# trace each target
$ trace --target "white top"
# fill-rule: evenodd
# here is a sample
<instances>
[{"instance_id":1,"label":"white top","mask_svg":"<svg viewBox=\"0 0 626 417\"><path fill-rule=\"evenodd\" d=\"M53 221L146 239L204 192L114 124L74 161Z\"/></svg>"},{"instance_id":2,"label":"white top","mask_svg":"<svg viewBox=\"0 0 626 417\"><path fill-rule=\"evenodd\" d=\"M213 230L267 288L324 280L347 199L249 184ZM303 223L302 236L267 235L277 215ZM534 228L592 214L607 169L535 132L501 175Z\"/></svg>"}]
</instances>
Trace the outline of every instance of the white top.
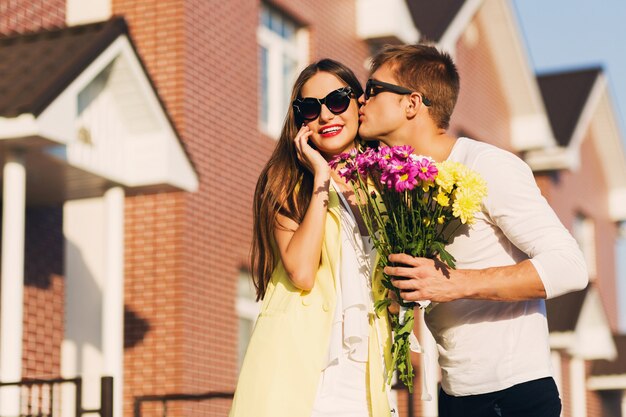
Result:
<instances>
[{"instance_id":1,"label":"white top","mask_svg":"<svg viewBox=\"0 0 626 417\"><path fill-rule=\"evenodd\" d=\"M367 378L366 370L369 346L369 327L370 315L374 313L372 292L370 279L374 265L376 252L368 237L361 236L353 214L338 187L333 183L342 202L340 206L340 222L341 254L336 277L337 300L325 368L322 373L311 417L369 417L367 394Z\"/></svg>"},{"instance_id":2,"label":"white top","mask_svg":"<svg viewBox=\"0 0 626 417\"><path fill-rule=\"evenodd\" d=\"M456 259L457 269L478 269L515 264L530 258L543 282L548 299L586 286L588 279L584 258L575 240L561 223L538 189L530 168L517 156L491 145L465 138L459 138L448 159L462 163L481 174L488 184L488 194L473 226L461 228L454 241L446 248ZM500 302L464 299L436 305L424 318L437 343L442 374L442 387L446 393L457 396L479 394L505 389L516 384L551 375L551 367L545 304L544 299L515 302Z\"/></svg>"}]
</instances>

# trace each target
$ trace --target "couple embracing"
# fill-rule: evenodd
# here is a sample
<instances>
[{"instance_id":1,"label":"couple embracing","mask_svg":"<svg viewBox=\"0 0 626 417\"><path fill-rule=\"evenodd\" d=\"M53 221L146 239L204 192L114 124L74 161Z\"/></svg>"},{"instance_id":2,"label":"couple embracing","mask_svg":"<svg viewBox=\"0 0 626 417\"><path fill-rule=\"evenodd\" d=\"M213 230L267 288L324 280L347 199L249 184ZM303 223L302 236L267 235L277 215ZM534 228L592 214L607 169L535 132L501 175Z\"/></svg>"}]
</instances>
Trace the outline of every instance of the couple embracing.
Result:
<instances>
[{"instance_id":1,"label":"couple embracing","mask_svg":"<svg viewBox=\"0 0 626 417\"><path fill-rule=\"evenodd\" d=\"M545 300L586 286L588 278L584 261L577 244L540 193L530 168L515 155L469 138L452 136L446 133L460 87L458 71L449 55L427 45L387 46L373 57L370 76L364 90L350 68L327 58L305 67L294 84L289 110L278 143L257 184L254 201L253 280L262 306L241 370L230 417L392 417L398 414L385 376L390 367L392 338L388 315L374 312L374 303L388 296L376 256L352 189L328 163L335 155L374 143L383 146L409 145L416 154L429 156L436 161L459 161L479 173L487 183L487 194L473 224L465 228L446 249L456 258L456 269L440 268L433 260L392 253L385 271L405 301L430 300L438 304L424 316L437 343L442 379L438 397L439 417L536 416L559 417L562 403L552 377Z\"/></svg>"}]
</instances>

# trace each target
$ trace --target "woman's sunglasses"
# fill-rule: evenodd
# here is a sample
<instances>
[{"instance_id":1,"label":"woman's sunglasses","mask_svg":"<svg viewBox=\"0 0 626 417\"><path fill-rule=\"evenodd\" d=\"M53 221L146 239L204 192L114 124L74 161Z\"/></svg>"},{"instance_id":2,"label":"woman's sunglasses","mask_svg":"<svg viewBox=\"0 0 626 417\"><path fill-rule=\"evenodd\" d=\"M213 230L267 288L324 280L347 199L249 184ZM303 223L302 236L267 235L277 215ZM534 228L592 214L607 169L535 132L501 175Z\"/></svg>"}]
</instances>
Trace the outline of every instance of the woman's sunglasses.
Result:
<instances>
[{"instance_id":1,"label":"woman's sunglasses","mask_svg":"<svg viewBox=\"0 0 626 417\"><path fill-rule=\"evenodd\" d=\"M318 118L321 112L321 107L323 103L333 114L337 115L342 113L347 110L350 104L350 101L353 96L353 91L351 87L343 87L331 92L325 97L321 99L309 97L299 98L293 101L292 105L295 113L298 118L308 121Z\"/></svg>"},{"instance_id":2,"label":"woman's sunglasses","mask_svg":"<svg viewBox=\"0 0 626 417\"><path fill-rule=\"evenodd\" d=\"M382 92L390 92L403 95L408 94L412 94L414 91L407 88L384 82L372 79L368 79L365 87L364 94L365 100ZM421 94L422 103L427 107L431 105L431 101L427 98Z\"/></svg>"}]
</instances>

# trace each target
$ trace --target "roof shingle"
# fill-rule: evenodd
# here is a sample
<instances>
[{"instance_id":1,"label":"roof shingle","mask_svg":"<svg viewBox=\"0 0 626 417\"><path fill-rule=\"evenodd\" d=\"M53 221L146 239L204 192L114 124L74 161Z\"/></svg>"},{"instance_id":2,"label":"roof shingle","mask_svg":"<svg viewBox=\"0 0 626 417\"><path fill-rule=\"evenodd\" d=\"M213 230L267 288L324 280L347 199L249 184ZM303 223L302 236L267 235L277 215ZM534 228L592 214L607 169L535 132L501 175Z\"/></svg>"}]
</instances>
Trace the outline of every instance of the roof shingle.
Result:
<instances>
[{"instance_id":1,"label":"roof shingle","mask_svg":"<svg viewBox=\"0 0 626 417\"><path fill-rule=\"evenodd\" d=\"M0 116L13 117L26 113L38 115L107 47L121 34L128 34L128 29L123 17L114 17L107 21L85 25L0 37Z\"/></svg>"},{"instance_id":2,"label":"roof shingle","mask_svg":"<svg viewBox=\"0 0 626 417\"><path fill-rule=\"evenodd\" d=\"M596 67L587 69L541 75L537 77L540 89L555 137L560 146L567 147L571 140L583 110L588 100L594 84L602 69Z\"/></svg>"}]
</instances>

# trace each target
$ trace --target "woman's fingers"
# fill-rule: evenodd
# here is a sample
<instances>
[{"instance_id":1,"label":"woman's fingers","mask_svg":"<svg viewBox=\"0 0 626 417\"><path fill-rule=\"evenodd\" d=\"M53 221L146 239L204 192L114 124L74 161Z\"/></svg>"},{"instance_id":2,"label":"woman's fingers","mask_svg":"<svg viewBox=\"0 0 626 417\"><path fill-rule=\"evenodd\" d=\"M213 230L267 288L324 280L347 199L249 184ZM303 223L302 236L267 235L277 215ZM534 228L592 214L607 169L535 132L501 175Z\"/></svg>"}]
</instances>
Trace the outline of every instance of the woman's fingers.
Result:
<instances>
[{"instance_id":1,"label":"woman's fingers","mask_svg":"<svg viewBox=\"0 0 626 417\"><path fill-rule=\"evenodd\" d=\"M294 143L296 151L297 156L300 162L307 166L307 162L305 156L304 144L306 144L311 133L310 129L306 125L301 127L301 128L296 135L294 139Z\"/></svg>"}]
</instances>

